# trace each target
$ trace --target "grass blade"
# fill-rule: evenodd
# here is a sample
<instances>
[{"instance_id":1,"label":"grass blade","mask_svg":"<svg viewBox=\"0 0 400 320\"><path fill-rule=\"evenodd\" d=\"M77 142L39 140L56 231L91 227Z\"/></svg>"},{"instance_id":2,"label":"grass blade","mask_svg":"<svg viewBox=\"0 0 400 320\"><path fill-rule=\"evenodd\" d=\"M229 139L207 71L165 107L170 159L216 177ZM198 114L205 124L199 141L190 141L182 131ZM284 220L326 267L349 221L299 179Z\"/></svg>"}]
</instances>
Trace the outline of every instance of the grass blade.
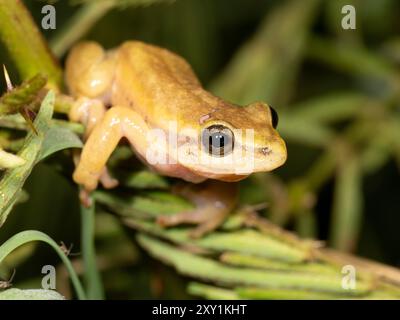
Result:
<instances>
[{"instance_id":1,"label":"grass blade","mask_svg":"<svg viewBox=\"0 0 400 320\"><path fill-rule=\"evenodd\" d=\"M338 169L335 186L333 212L330 234L330 242L333 247L345 251L353 251L355 248L360 230L362 207L362 181L361 170L358 159L351 155Z\"/></svg>"},{"instance_id":2,"label":"grass blade","mask_svg":"<svg viewBox=\"0 0 400 320\"><path fill-rule=\"evenodd\" d=\"M79 299L85 299L86 297L81 284L78 277L73 268L71 263L68 258L55 241L45 234L41 232L33 230L27 230L19 233L13 236L0 246L0 263L5 259L7 255L17 248L27 243L34 241L39 241L44 242L50 245L57 253L63 262L69 273L71 280L76 292Z\"/></svg>"}]
</instances>

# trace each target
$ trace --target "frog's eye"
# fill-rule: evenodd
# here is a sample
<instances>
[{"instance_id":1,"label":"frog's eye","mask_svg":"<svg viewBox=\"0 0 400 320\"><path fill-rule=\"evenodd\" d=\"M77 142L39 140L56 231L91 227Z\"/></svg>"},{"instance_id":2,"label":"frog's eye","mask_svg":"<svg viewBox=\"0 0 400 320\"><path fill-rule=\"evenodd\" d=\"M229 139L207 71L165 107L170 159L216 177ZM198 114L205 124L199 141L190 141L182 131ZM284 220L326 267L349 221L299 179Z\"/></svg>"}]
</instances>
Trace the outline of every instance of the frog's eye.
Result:
<instances>
[{"instance_id":1,"label":"frog's eye","mask_svg":"<svg viewBox=\"0 0 400 320\"><path fill-rule=\"evenodd\" d=\"M228 128L222 125L212 125L209 127L204 129L202 133L202 143L205 148L209 153L210 155L219 156L224 156L232 152L234 144L234 136L232 131Z\"/></svg>"},{"instance_id":2,"label":"frog's eye","mask_svg":"<svg viewBox=\"0 0 400 320\"><path fill-rule=\"evenodd\" d=\"M274 129L276 129L278 125L279 119L278 115L275 109L270 106L269 105L271 115L272 125Z\"/></svg>"}]
</instances>

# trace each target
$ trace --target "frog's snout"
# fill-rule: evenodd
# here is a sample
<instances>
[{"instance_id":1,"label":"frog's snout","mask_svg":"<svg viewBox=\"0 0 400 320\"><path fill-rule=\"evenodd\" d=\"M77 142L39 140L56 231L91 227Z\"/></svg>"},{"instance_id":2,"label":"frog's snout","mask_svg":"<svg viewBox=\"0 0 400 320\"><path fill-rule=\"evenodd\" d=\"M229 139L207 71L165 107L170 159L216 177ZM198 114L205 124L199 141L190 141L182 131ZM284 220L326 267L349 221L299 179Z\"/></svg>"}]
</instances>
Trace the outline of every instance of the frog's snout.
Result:
<instances>
[{"instance_id":1,"label":"frog's snout","mask_svg":"<svg viewBox=\"0 0 400 320\"><path fill-rule=\"evenodd\" d=\"M264 171L270 171L275 169L281 166L286 162L287 158L287 149L284 140L279 137L279 139L277 139L268 145L258 149L258 154L255 158L255 171L261 172Z\"/></svg>"}]
</instances>

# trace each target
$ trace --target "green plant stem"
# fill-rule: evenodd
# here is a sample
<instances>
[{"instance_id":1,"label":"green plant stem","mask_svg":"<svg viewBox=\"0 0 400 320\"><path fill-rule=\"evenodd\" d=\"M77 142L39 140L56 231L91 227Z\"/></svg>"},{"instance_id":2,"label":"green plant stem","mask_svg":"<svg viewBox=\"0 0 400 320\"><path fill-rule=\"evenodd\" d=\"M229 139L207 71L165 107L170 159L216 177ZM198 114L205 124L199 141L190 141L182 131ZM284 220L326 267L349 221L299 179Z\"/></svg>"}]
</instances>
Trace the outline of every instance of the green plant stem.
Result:
<instances>
[{"instance_id":1,"label":"green plant stem","mask_svg":"<svg viewBox=\"0 0 400 320\"><path fill-rule=\"evenodd\" d=\"M87 2L82 7L50 42L50 46L56 56L61 57L71 46L75 42L88 32L92 26L112 8L114 7L116 0L109 0L105 1Z\"/></svg>"},{"instance_id":2,"label":"green plant stem","mask_svg":"<svg viewBox=\"0 0 400 320\"><path fill-rule=\"evenodd\" d=\"M0 147L0 168L3 169L15 168L20 166L24 164L25 162L25 160L17 156L10 153L3 151Z\"/></svg>"},{"instance_id":3,"label":"green plant stem","mask_svg":"<svg viewBox=\"0 0 400 320\"><path fill-rule=\"evenodd\" d=\"M355 155L346 155L345 159L339 166L336 177L332 218L330 233L330 242L333 247L343 251L352 252L356 247L358 237L360 233L362 216L362 182L361 169L359 164L359 160Z\"/></svg>"},{"instance_id":4,"label":"green plant stem","mask_svg":"<svg viewBox=\"0 0 400 320\"><path fill-rule=\"evenodd\" d=\"M379 56L371 53L367 50L361 47L349 45L348 43L336 42L317 37L313 37L309 39L307 50L307 54L310 58L315 59L353 76L358 76L378 79L382 81L386 86L385 90L380 89L380 96L389 97L393 96L398 97L400 86L400 80L393 64Z\"/></svg>"},{"instance_id":5,"label":"green plant stem","mask_svg":"<svg viewBox=\"0 0 400 320\"><path fill-rule=\"evenodd\" d=\"M45 234L39 231L31 230L27 230L19 233L13 236L0 246L0 264L4 258L14 250L19 247L27 243L34 241L41 241L46 243L50 245L57 253L63 262L68 271L69 274L77 295L80 300L85 300L86 296L82 286L78 277L71 263L68 258L55 241Z\"/></svg>"},{"instance_id":6,"label":"green plant stem","mask_svg":"<svg viewBox=\"0 0 400 320\"><path fill-rule=\"evenodd\" d=\"M5 128L9 128L9 129L25 131L29 130L29 127L23 118L19 115L13 115L7 116L0 117L0 127ZM67 129L79 135L82 135L84 131L84 128L82 124L59 119L53 119L48 121L54 126ZM8 142L12 144L15 140ZM12 147L9 148L13 149ZM15 149L18 150L18 148Z\"/></svg>"},{"instance_id":7,"label":"green plant stem","mask_svg":"<svg viewBox=\"0 0 400 320\"><path fill-rule=\"evenodd\" d=\"M0 38L7 49L17 68L22 79L26 79L32 77L40 72L46 75L49 83L53 88L60 87L62 78L62 71L51 53L48 49L44 40L33 20L29 12L20 0L8 1L10 0L0 0Z\"/></svg>"},{"instance_id":8,"label":"green plant stem","mask_svg":"<svg viewBox=\"0 0 400 320\"><path fill-rule=\"evenodd\" d=\"M254 36L238 50L225 70L210 86L213 92L217 95L239 104L245 104L253 101L264 100L273 105L286 105L291 95L295 79L299 69L299 65L305 48L306 40L310 31L310 27L315 17L316 9L320 0L308 0L306 1L286 1L270 13L264 20Z\"/></svg>"},{"instance_id":9,"label":"green plant stem","mask_svg":"<svg viewBox=\"0 0 400 320\"><path fill-rule=\"evenodd\" d=\"M82 6L75 15L71 18L54 38L50 40L50 46L55 55L59 57L63 56L68 49L77 41L83 37L105 14L115 7L120 6L120 7L148 5L159 2L168 2L165 0L130 0L126 1L114 0L104 0L100 1L96 0L84 0Z\"/></svg>"},{"instance_id":10,"label":"green plant stem","mask_svg":"<svg viewBox=\"0 0 400 320\"><path fill-rule=\"evenodd\" d=\"M81 208L81 232L82 250L84 269L84 276L86 288L87 295L89 299L104 299L104 288L103 288L100 274L96 264L96 259L94 239L95 217L94 202L88 209L82 205Z\"/></svg>"}]
</instances>

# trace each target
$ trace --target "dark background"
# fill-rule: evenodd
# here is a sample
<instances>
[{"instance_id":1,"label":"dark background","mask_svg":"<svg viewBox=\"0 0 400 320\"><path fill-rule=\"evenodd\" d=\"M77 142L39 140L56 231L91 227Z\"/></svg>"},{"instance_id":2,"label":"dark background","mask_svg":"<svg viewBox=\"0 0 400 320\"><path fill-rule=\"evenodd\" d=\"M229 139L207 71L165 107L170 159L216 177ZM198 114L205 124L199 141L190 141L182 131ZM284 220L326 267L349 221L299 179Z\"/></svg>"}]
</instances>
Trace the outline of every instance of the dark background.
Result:
<instances>
[{"instance_id":1,"label":"dark background","mask_svg":"<svg viewBox=\"0 0 400 320\"><path fill-rule=\"evenodd\" d=\"M107 48L113 47L128 39L138 39L164 47L178 53L187 59L205 86L211 88L220 75L228 66L239 49L257 33L263 20L278 7L285 5L286 1L248 0L179 0L169 3L162 3L144 7L126 7L112 10L96 23L84 38L98 41ZM79 251L79 206L76 186L71 182L72 163L66 155L57 155L35 168L26 186L30 199L16 208L0 231L0 243L21 230L36 229L47 232L53 239L75 244L73 251ZM391 154L375 171L363 175L361 187L363 208L357 227L353 230L355 243L348 250L363 256L400 267L400 216L400 185L398 159L395 154ZM351 1L357 7L357 31L344 31L340 29L341 14L325 1L321 1L309 30L310 37L316 36L330 41L346 43L350 52L353 48L360 48L391 63L394 72L399 72L400 50L399 25L400 4L397 0L364 1ZM270 62L272 66L279 66L286 72L292 72L295 79L290 85L291 94L280 93L284 98L259 96L267 101L287 101L274 106L279 112L290 113L299 102L309 101L331 93L334 97L337 92L358 92L372 98L383 99L382 105L388 104L379 82L367 75L354 74L317 59L308 50L307 43L294 71L290 65L285 71L285 61L279 58ZM113 220L118 234L127 244L129 255L125 262L108 269L104 274L107 291L111 298L137 298L154 297L160 274L167 280L161 297L178 298L186 297L184 280L172 270L149 258L127 239L119 224ZM289 157L287 163L273 173L286 186L312 168L323 149L292 140L283 133L283 137L287 140ZM332 230L332 213L336 177L334 172L316 192L316 202L312 210L314 225L312 232L307 234L335 245L329 241ZM36 281L44 260L48 264L58 264L58 258L46 247L40 245L21 258L23 262L18 268L15 283L27 286ZM46 39L52 39L73 14L79 10L80 5L70 5L69 1L54 1L57 12L57 30L45 30ZM40 12L45 1L24 1L39 25L42 16ZM300 232L298 219L290 209L284 227ZM356 117L335 123L331 126L337 136L354 121ZM0 48L0 61L7 63L12 78L17 81L18 77L3 48ZM389 117L399 119L398 99L390 99L391 109ZM112 248L112 244L99 237L99 248ZM249 186L243 197L251 197L258 192ZM277 28L286 24L284 18ZM251 181L242 185L251 185Z\"/></svg>"}]
</instances>

